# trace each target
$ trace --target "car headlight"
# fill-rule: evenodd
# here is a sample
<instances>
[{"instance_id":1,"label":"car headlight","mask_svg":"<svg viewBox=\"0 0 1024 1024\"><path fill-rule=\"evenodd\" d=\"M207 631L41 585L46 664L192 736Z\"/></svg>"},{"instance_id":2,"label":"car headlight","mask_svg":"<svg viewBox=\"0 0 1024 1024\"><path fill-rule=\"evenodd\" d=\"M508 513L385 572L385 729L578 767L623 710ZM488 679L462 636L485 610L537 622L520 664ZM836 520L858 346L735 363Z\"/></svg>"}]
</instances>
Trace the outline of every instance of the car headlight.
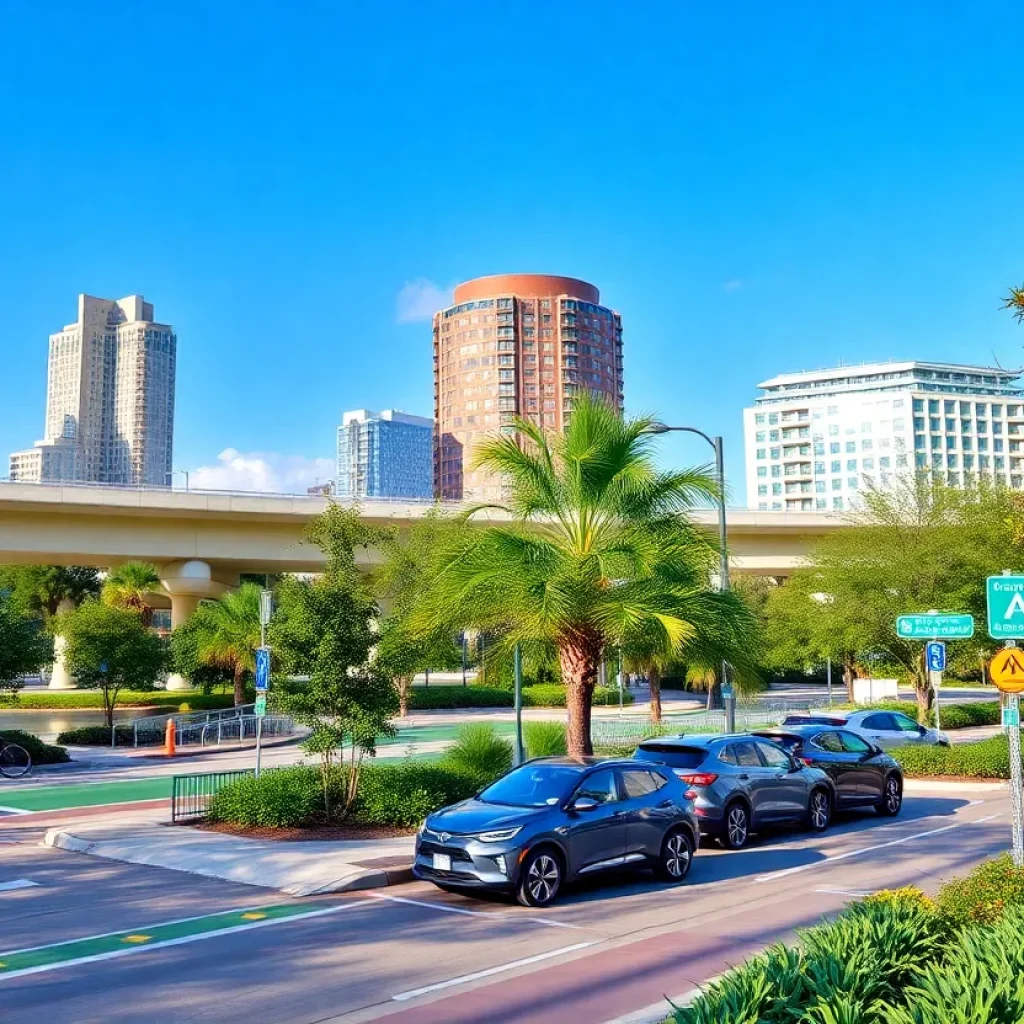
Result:
<instances>
[{"instance_id":1,"label":"car headlight","mask_svg":"<svg viewBox=\"0 0 1024 1024\"><path fill-rule=\"evenodd\" d=\"M517 827L480 833L476 838L479 842L486 843L496 843L508 841L515 837L521 831L522 825Z\"/></svg>"}]
</instances>

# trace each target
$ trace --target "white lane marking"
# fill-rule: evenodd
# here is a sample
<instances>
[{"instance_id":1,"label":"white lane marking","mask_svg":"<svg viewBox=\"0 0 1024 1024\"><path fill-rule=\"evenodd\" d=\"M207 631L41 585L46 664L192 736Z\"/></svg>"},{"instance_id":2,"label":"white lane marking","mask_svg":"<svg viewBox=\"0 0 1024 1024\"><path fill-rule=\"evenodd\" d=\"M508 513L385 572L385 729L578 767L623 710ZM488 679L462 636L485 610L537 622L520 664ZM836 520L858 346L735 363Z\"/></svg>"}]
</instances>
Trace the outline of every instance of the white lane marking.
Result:
<instances>
[{"instance_id":1,"label":"white lane marking","mask_svg":"<svg viewBox=\"0 0 1024 1024\"><path fill-rule=\"evenodd\" d=\"M840 895L848 896L856 898L863 898L872 894L872 891L866 890L854 890L838 888L817 888L813 891L816 893Z\"/></svg>"},{"instance_id":2,"label":"white lane marking","mask_svg":"<svg viewBox=\"0 0 1024 1024\"><path fill-rule=\"evenodd\" d=\"M941 828L914 834L879 844L860 848L831 856L827 856L820 860L755 877L754 881L759 882L771 881L808 870L826 866L835 862L879 850L899 845L921 838L942 833L968 823L955 823Z\"/></svg>"},{"instance_id":3,"label":"white lane marking","mask_svg":"<svg viewBox=\"0 0 1024 1024\"><path fill-rule=\"evenodd\" d=\"M577 943L550 951L503 964L497 966L430 985L393 995L392 1001L405 1001L429 993L457 986L526 966L545 960L597 945L601 940Z\"/></svg>"},{"instance_id":4,"label":"white lane marking","mask_svg":"<svg viewBox=\"0 0 1024 1024\"><path fill-rule=\"evenodd\" d=\"M18 815L27 814L32 812L24 809L5 806L0 806L0 813L3 813L13 815Z\"/></svg>"},{"instance_id":5,"label":"white lane marking","mask_svg":"<svg viewBox=\"0 0 1024 1024\"><path fill-rule=\"evenodd\" d=\"M505 912L472 910L435 903L425 900L418 900L370 891L366 896L375 899L416 906L436 911L490 919L521 921L526 921L552 927L557 927L575 930L587 930L581 926L549 919Z\"/></svg>"},{"instance_id":6,"label":"white lane marking","mask_svg":"<svg viewBox=\"0 0 1024 1024\"><path fill-rule=\"evenodd\" d=\"M39 883L26 879L18 879L7 882L0 882L0 892L10 891L32 887L36 887Z\"/></svg>"},{"instance_id":7,"label":"white lane marking","mask_svg":"<svg viewBox=\"0 0 1024 1024\"><path fill-rule=\"evenodd\" d=\"M0 983L9 979L118 958L145 951L182 945L207 939L284 923L290 921L301 921L363 906L368 901L362 900L357 902L329 907L303 914L252 922L151 943L132 946L103 953L90 955L11 971L0 975ZM74 940L34 948L44 949L59 945L65 945ZM98 938L100 936L88 936L84 939ZM8 955L16 951L4 951ZM193 918L184 920L197 920Z\"/></svg>"},{"instance_id":8,"label":"white lane marking","mask_svg":"<svg viewBox=\"0 0 1024 1024\"><path fill-rule=\"evenodd\" d=\"M995 819L1001 817L1001 813L997 811L997 813L980 818L975 820L971 823L978 823L987 822Z\"/></svg>"}]
</instances>

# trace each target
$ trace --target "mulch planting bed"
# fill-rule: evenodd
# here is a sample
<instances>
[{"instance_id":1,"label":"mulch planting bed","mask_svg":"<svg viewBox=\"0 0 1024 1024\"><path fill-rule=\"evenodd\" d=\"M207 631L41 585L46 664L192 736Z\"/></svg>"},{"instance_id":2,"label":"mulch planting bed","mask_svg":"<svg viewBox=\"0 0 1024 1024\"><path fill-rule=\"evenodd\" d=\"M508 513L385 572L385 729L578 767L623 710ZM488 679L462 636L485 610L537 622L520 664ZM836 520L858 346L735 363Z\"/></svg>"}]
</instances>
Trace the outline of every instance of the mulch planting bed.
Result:
<instances>
[{"instance_id":1,"label":"mulch planting bed","mask_svg":"<svg viewBox=\"0 0 1024 1024\"><path fill-rule=\"evenodd\" d=\"M202 829L232 835L264 840L291 841L332 841L388 839L414 835L416 829L392 826L380 826L362 825L357 823L307 828L280 828L205 822L196 826Z\"/></svg>"}]
</instances>

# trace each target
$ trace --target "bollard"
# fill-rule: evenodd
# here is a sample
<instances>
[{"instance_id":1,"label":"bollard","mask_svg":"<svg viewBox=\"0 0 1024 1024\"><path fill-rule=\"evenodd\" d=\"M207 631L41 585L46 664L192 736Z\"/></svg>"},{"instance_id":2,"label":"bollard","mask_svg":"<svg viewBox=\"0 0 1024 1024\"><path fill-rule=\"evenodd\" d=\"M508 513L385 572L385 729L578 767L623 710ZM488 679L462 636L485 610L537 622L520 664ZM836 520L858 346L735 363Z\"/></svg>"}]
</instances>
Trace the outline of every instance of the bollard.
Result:
<instances>
[{"instance_id":1,"label":"bollard","mask_svg":"<svg viewBox=\"0 0 1024 1024\"><path fill-rule=\"evenodd\" d=\"M175 755L176 749L176 729L174 719L168 719L165 731L165 746L164 751L165 755L170 757Z\"/></svg>"}]
</instances>

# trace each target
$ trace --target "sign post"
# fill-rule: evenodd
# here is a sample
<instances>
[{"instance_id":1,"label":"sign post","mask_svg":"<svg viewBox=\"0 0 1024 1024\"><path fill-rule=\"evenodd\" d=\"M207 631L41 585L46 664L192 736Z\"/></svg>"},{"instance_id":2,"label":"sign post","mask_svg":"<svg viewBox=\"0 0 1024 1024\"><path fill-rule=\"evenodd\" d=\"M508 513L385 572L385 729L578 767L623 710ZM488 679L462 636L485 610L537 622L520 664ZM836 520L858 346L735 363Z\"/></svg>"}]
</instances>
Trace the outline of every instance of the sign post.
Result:
<instances>
[{"instance_id":1,"label":"sign post","mask_svg":"<svg viewBox=\"0 0 1024 1024\"><path fill-rule=\"evenodd\" d=\"M1016 867L1024 867L1024 780L1022 776L1021 756L1019 695L1024 689L1024 651L1015 647L1015 641L1011 639L1008 644L993 657L989 665L989 674L996 686L1006 695L1002 718L1003 725L1008 731L1010 766L1013 859ZM990 628L992 617L990 612Z\"/></svg>"},{"instance_id":2,"label":"sign post","mask_svg":"<svg viewBox=\"0 0 1024 1024\"><path fill-rule=\"evenodd\" d=\"M270 650L266 644L266 627L269 623L273 610L273 594L268 588L260 591L260 621L261 643L256 652L255 665L255 678L256 700L254 710L256 717L256 751L255 774L257 778L261 775L261 764L262 720L266 713L267 695L270 684Z\"/></svg>"},{"instance_id":3,"label":"sign post","mask_svg":"<svg viewBox=\"0 0 1024 1024\"><path fill-rule=\"evenodd\" d=\"M925 658L929 673L929 677L934 694L935 717L937 730L941 730L939 694L942 680L942 674L946 667L946 647L943 641L934 640L926 644L925 651Z\"/></svg>"}]
</instances>

